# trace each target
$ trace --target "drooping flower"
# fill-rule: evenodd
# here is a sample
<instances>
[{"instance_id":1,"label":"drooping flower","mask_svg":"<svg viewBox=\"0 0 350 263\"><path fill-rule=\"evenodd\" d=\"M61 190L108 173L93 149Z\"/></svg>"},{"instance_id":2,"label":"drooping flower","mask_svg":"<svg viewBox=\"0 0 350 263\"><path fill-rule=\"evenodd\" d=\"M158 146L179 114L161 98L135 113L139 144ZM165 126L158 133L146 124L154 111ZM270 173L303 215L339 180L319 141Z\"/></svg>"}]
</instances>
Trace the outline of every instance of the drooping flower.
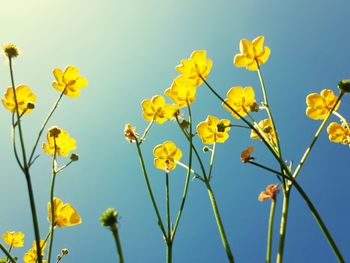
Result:
<instances>
[{"instance_id":1,"label":"drooping flower","mask_svg":"<svg viewBox=\"0 0 350 263\"><path fill-rule=\"evenodd\" d=\"M196 94L196 85L191 81L182 75L179 75L173 82L170 88L166 89L165 91L165 95L169 97L174 103L178 105L179 108L184 107L190 104L196 100L195 96Z\"/></svg>"},{"instance_id":2,"label":"drooping flower","mask_svg":"<svg viewBox=\"0 0 350 263\"><path fill-rule=\"evenodd\" d=\"M253 88L248 86L244 88L239 86L233 86L227 93L227 97L224 101L231 106L235 111L243 117L247 115L248 112L252 110L256 107L255 94ZM224 103L222 103L222 105L227 111L231 112L234 117L238 119L241 118L236 114Z\"/></svg>"},{"instance_id":3,"label":"drooping flower","mask_svg":"<svg viewBox=\"0 0 350 263\"><path fill-rule=\"evenodd\" d=\"M15 88L15 89L18 106L18 110L19 114L23 114L21 113L27 114L33 111L33 104L34 106L36 100L36 96L28 86L24 85L20 85ZM9 87L5 94L5 98L1 100L5 108L12 112L16 112L16 106L14 94L13 89L12 87Z\"/></svg>"},{"instance_id":4,"label":"drooping flower","mask_svg":"<svg viewBox=\"0 0 350 263\"><path fill-rule=\"evenodd\" d=\"M263 201L267 199L275 200L276 196L277 192L278 194L279 189L277 184L271 184L267 186L265 191L261 192L258 198L258 200L262 202Z\"/></svg>"},{"instance_id":5,"label":"drooping flower","mask_svg":"<svg viewBox=\"0 0 350 263\"><path fill-rule=\"evenodd\" d=\"M135 141L138 137L139 136L136 132L134 127L129 123L128 122L125 126L124 131L124 135L126 140L127 140L131 143Z\"/></svg>"},{"instance_id":6,"label":"drooping flower","mask_svg":"<svg viewBox=\"0 0 350 263\"><path fill-rule=\"evenodd\" d=\"M323 89L320 94L314 93L309 94L306 98L307 109L306 110L306 115L310 118L316 120L321 120L325 119L335 104L338 98L339 97L335 96L333 91L328 89ZM337 105L334 110L337 110L340 104L340 100Z\"/></svg>"},{"instance_id":7,"label":"drooping flower","mask_svg":"<svg viewBox=\"0 0 350 263\"><path fill-rule=\"evenodd\" d=\"M154 163L156 167L157 168L164 171L169 172L175 168L176 166L176 161L180 160L182 156L182 153L180 149L176 146L174 142L170 141L165 141L165 142L156 146L153 150L154 159Z\"/></svg>"},{"instance_id":8,"label":"drooping flower","mask_svg":"<svg viewBox=\"0 0 350 263\"><path fill-rule=\"evenodd\" d=\"M81 223L81 217L72 205L68 203L64 204L62 200L58 198L54 197L54 218L55 226L62 227L69 226L73 226ZM51 223L51 204L49 201L48 206L48 219Z\"/></svg>"},{"instance_id":9,"label":"drooping flower","mask_svg":"<svg viewBox=\"0 0 350 263\"><path fill-rule=\"evenodd\" d=\"M270 119L263 119L265 120L261 120L258 125L260 127L256 127L258 130L262 132L262 134L267 141L272 142L276 142L276 136ZM251 136L250 134L251 139L261 139L257 133L253 130L251 130Z\"/></svg>"},{"instance_id":10,"label":"drooping flower","mask_svg":"<svg viewBox=\"0 0 350 263\"><path fill-rule=\"evenodd\" d=\"M20 53L20 52L16 45L14 44L5 44L7 45L3 45L3 51L5 55L9 58L16 58Z\"/></svg>"},{"instance_id":11,"label":"drooping flower","mask_svg":"<svg viewBox=\"0 0 350 263\"><path fill-rule=\"evenodd\" d=\"M349 145L350 147L350 133L349 126L344 123L345 124L339 124L335 122L331 122L327 128L327 132L329 135L329 139L331 142L344 144L345 145Z\"/></svg>"},{"instance_id":12,"label":"drooping flower","mask_svg":"<svg viewBox=\"0 0 350 263\"><path fill-rule=\"evenodd\" d=\"M32 248L31 248L27 251L23 257L24 262L27 263L36 263L37 261L37 250L36 241L34 241L33 244ZM46 241L44 240L40 240L41 254L43 258L44 254L44 251L47 245ZM47 263L47 260L43 260L43 263Z\"/></svg>"},{"instance_id":13,"label":"drooping flower","mask_svg":"<svg viewBox=\"0 0 350 263\"><path fill-rule=\"evenodd\" d=\"M253 158L251 155L254 151L254 146L251 146L247 148L243 151L242 150L241 157L241 161L244 163L246 163L252 160L254 160L254 156Z\"/></svg>"},{"instance_id":14,"label":"drooping flower","mask_svg":"<svg viewBox=\"0 0 350 263\"><path fill-rule=\"evenodd\" d=\"M218 119L217 117L209 115L205 121L200 122L197 126L197 132L203 143L204 144L212 144L216 142L220 143L224 143L229 137L228 131L230 130L230 121L226 119Z\"/></svg>"},{"instance_id":15,"label":"drooping flower","mask_svg":"<svg viewBox=\"0 0 350 263\"><path fill-rule=\"evenodd\" d=\"M67 157L71 151L76 149L76 142L74 138L69 137L69 133L61 128L55 127L51 127L53 128L50 128L46 136L47 140L47 143L42 143L42 147L45 152L46 153L50 155L54 155L56 149L56 153L58 157L59 156Z\"/></svg>"},{"instance_id":16,"label":"drooping flower","mask_svg":"<svg viewBox=\"0 0 350 263\"><path fill-rule=\"evenodd\" d=\"M22 232L8 231L4 235L3 233L2 238L7 245L13 247L23 247L24 243L23 238L24 238L24 234Z\"/></svg>"},{"instance_id":17,"label":"drooping flower","mask_svg":"<svg viewBox=\"0 0 350 263\"><path fill-rule=\"evenodd\" d=\"M195 50L197 51L193 51L189 59L185 59L181 60L181 64L176 67L176 70L186 78L194 82L196 86L198 86L203 82L202 78L206 79L209 74L213 64L212 60L208 59L207 59L205 50Z\"/></svg>"},{"instance_id":18,"label":"drooping flower","mask_svg":"<svg viewBox=\"0 0 350 263\"><path fill-rule=\"evenodd\" d=\"M260 36L256 38L251 42L246 39L242 39L240 42L240 53L235 55L233 62L235 66L240 67L245 67L249 70L256 70L258 69L258 65L264 64L268 59L270 55L270 50L267 46L263 46L264 42L264 36Z\"/></svg>"},{"instance_id":19,"label":"drooping flower","mask_svg":"<svg viewBox=\"0 0 350 263\"><path fill-rule=\"evenodd\" d=\"M57 68L56 67L53 71L56 81L52 82L52 86L59 91L63 92L64 90L64 94L72 98L78 97L80 94L80 90L84 88L88 85L88 82L86 78L79 75L79 72L77 68L73 66L67 66L64 71L64 73L61 69Z\"/></svg>"},{"instance_id":20,"label":"drooping flower","mask_svg":"<svg viewBox=\"0 0 350 263\"><path fill-rule=\"evenodd\" d=\"M143 116L145 120L150 121L154 120L156 122L160 124L164 123L167 120L173 117L176 110L176 109L173 105L167 104L163 96L157 95L151 98L151 100L147 99L146 99L141 102L141 106L143 110Z\"/></svg>"}]
</instances>

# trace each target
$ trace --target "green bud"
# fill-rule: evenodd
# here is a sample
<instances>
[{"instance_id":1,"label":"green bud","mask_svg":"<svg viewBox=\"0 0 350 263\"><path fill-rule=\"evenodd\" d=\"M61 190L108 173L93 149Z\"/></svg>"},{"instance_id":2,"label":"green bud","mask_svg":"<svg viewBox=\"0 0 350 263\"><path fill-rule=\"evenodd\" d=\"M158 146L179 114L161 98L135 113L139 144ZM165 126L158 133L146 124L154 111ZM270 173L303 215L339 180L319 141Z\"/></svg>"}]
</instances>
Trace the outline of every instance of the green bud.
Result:
<instances>
[{"instance_id":1,"label":"green bud","mask_svg":"<svg viewBox=\"0 0 350 263\"><path fill-rule=\"evenodd\" d=\"M210 151L210 148L208 146L204 146L202 150L204 151L202 152L206 152Z\"/></svg>"},{"instance_id":2,"label":"green bud","mask_svg":"<svg viewBox=\"0 0 350 263\"><path fill-rule=\"evenodd\" d=\"M339 88L341 92L348 93L350 92L350 80L341 80L338 84L338 88Z\"/></svg>"},{"instance_id":3,"label":"green bud","mask_svg":"<svg viewBox=\"0 0 350 263\"><path fill-rule=\"evenodd\" d=\"M117 219L118 213L115 209L111 208L109 208L101 215L100 220L101 224L104 226L111 226L116 223L117 223Z\"/></svg>"},{"instance_id":4,"label":"green bud","mask_svg":"<svg viewBox=\"0 0 350 263\"><path fill-rule=\"evenodd\" d=\"M72 155L71 153L70 160L74 162L74 161L78 161L79 160L79 156L77 154L73 153Z\"/></svg>"},{"instance_id":5,"label":"green bud","mask_svg":"<svg viewBox=\"0 0 350 263\"><path fill-rule=\"evenodd\" d=\"M225 127L224 123L221 123L217 124L218 133L219 132L225 132L226 126Z\"/></svg>"},{"instance_id":6,"label":"green bud","mask_svg":"<svg viewBox=\"0 0 350 263\"><path fill-rule=\"evenodd\" d=\"M250 108L252 112L258 112L259 110L259 106L255 101L251 106L250 104Z\"/></svg>"},{"instance_id":7,"label":"green bud","mask_svg":"<svg viewBox=\"0 0 350 263\"><path fill-rule=\"evenodd\" d=\"M27 108L30 109L34 109L35 107L36 106L32 103L30 101L27 105Z\"/></svg>"}]
</instances>

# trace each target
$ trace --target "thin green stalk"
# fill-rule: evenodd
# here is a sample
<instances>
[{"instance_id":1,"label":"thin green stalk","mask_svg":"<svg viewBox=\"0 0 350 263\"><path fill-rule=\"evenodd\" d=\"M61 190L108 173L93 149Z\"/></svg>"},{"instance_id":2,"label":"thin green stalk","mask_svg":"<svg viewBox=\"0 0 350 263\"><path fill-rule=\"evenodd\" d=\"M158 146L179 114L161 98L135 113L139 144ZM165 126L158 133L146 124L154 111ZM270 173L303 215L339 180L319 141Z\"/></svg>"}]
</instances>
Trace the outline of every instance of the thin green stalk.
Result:
<instances>
[{"instance_id":1,"label":"thin green stalk","mask_svg":"<svg viewBox=\"0 0 350 263\"><path fill-rule=\"evenodd\" d=\"M165 240L168 238L164 226L163 222L160 215L158 207L155 200L151 186L149 180L145 165L139 142L136 137L136 144L139 157L143 173L146 184L152 203L153 206L157 217L158 223L159 226Z\"/></svg>"},{"instance_id":2,"label":"thin green stalk","mask_svg":"<svg viewBox=\"0 0 350 263\"><path fill-rule=\"evenodd\" d=\"M168 241L167 244L166 257L166 261L167 263L171 263L172 261L172 241Z\"/></svg>"},{"instance_id":3,"label":"thin green stalk","mask_svg":"<svg viewBox=\"0 0 350 263\"><path fill-rule=\"evenodd\" d=\"M288 215L289 207L289 202L290 190L287 190L283 189L283 196L284 194L282 209L282 213L280 225L280 231L279 235L280 235L279 243L279 247L277 256L276 261L277 263L281 263L283 260L284 250L284 246L286 235L286 231Z\"/></svg>"},{"instance_id":4,"label":"thin green stalk","mask_svg":"<svg viewBox=\"0 0 350 263\"><path fill-rule=\"evenodd\" d=\"M332 108L329 112L327 116L323 121L316 132L314 137L312 141L309 146L304 153L298 165L293 174L293 177L296 178L307 158L313 147L320 135L325 126L334 110L338 104L340 100L344 94L344 92L341 92L336 102Z\"/></svg>"},{"instance_id":5,"label":"thin green stalk","mask_svg":"<svg viewBox=\"0 0 350 263\"><path fill-rule=\"evenodd\" d=\"M15 157L16 160L18 165L24 174L24 168L19 158L17 150L16 141L16 137L15 128L14 119L15 113L12 113L12 127L11 132L12 144Z\"/></svg>"},{"instance_id":6,"label":"thin green stalk","mask_svg":"<svg viewBox=\"0 0 350 263\"><path fill-rule=\"evenodd\" d=\"M212 176L212 172L214 160L216 145L215 141L213 144L213 146L211 150L210 166L209 168L208 179L209 183L210 181Z\"/></svg>"},{"instance_id":7,"label":"thin green stalk","mask_svg":"<svg viewBox=\"0 0 350 263\"><path fill-rule=\"evenodd\" d=\"M11 262L12 263L16 263L15 259L14 259L4 246L0 243L0 248Z\"/></svg>"},{"instance_id":8,"label":"thin green stalk","mask_svg":"<svg viewBox=\"0 0 350 263\"><path fill-rule=\"evenodd\" d=\"M266 259L266 263L270 263L271 261L271 251L272 247L273 231L273 224L275 212L276 203L276 199L272 199L271 202L270 213L269 218L269 222L267 240L267 244Z\"/></svg>"},{"instance_id":9,"label":"thin green stalk","mask_svg":"<svg viewBox=\"0 0 350 263\"><path fill-rule=\"evenodd\" d=\"M152 120L147 127L144 132L141 138L140 139L140 144L142 144L142 143L145 139L154 122L154 120Z\"/></svg>"},{"instance_id":10,"label":"thin green stalk","mask_svg":"<svg viewBox=\"0 0 350 263\"><path fill-rule=\"evenodd\" d=\"M112 232L114 237L117 249L119 258L119 262L122 263L124 263L124 259L122 250L121 243L119 236L118 228L116 224L112 224L111 227Z\"/></svg>"},{"instance_id":11,"label":"thin green stalk","mask_svg":"<svg viewBox=\"0 0 350 263\"><path fill-rule=\"evenodd\" d=\"M167 248L166 257L166 261L167 263L171 263L172 261L172 255L171 251L172 249L171 230L171 225L170 206L170 198L169 179L169 174L165 172L166 176L166 211L167 229L168 233L166 243Z\"/></svg>"},{"instance_id":12,"label":"thin green stalk","mask_svg":"<svg viewBox=\"0 0 350 263\"><path fill-rule=\"evenodd\" d=\"M222 221L217 204L214 194L208 181L206 184L209 196L212 206L215 217L220 235L222 240L223 245L225 249L229 262L232 263L234 262L234 258L226 235Z\"/></svg>"},{"instance_id":13,"label":"thin green stalk","mask_svg":"<svg viewBox=\"0 0 350 263\"><path fill-rule=\"evenodd\" d=\"M14 95L14 99L16 107L17 126L18 128L21 146L23 159L23 167L26 180L30 202L30 204L32 215L32 216L35 238L37 248L37 252L38 262L42 263L42 259L40 243L40 236L39 227L36 210L35 202L34 197L34 193L32 187L31 179L27 160L25 147L23 134L22 129L18 107L18 102L15 87L14 77L11 57L9 57L9 64L11 80L12 87Z\"/></svg>"},{"instance_id":14,"label":"thin green stalk","mask_svg":"<svg viewBox=\"0 0 350 263\"><path fill-rule=\"evenodd\" d=\"M189 147L190 147L189 151L189 155L188 168L183 192L182 199L175 223L173 227L172 232L170 236L171 241L173 241L179 224L187 197L189 182L191 173L192 161L192 146L193 148L192 141L192 136L190 136L189 139ZM190 134L192 134L192 119L190 107L188 104L189 118L189 124Z\"/></svg>"},{"instance_id":15,"label":"thin green stalk","mask_svg":"<svg viewBox=\"0 0 350 263\"><path fill-rule=\"evenodd\" d=\"M48 263L52 262L51 261L51 257L53 242L54 235L55 221L54 193L54 189L56 176L57 174L56 167L57 161L56 159L57 155L57 150L56 139L54 136L54 153L52 163L52 176L50 192L51 213L51 228L50 233L51 231L50 237L48 255Z\"/></svg>"}]
</instances>

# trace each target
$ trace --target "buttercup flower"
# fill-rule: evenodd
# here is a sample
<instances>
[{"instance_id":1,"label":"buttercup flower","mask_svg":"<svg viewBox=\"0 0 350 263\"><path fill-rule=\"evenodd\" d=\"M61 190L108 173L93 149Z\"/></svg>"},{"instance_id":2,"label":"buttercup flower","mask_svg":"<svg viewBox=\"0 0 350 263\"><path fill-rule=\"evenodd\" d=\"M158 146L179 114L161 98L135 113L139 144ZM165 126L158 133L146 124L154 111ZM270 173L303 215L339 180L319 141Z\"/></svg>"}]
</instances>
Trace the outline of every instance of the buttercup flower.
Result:
<instances>
[{"instance_id":1,"label":"buttercup flower","mask_svg":"<svg viewBox=\"0 0 350 263\"><path fill-rule=\"evenodd\" d=\"M181 64L176 67L176 70L186 78L194 82L196 86L197 86L203 82L202 78L206 79L212 67L213 62L209 59L207 59L205 50L197 50L193 52L192 53L189 59L185 59L181 60Z\"/></svg>"},{"instance_id":2,"label":"buttercup flower","mask_svg":"<svg viewBox=\"0 0 350 263\"><path fill-rule=\"evenodd\" d=\"M165 95L169 97L174 103L178 105L179 108L186 106L190 104L196 100L195 96L196 94L196 87L193 82L192 82L183 76L181 75L176 78L173 82L170 88L166 89L165 91Z\"/></svg>"},{"instance_id":3,"label":"buttercup flower","mask_svg":"<svg viewBox=\"0 0 350 263\"><path fill-rule=\"evenodd\" d=\"M251 157L251 153L252 154L254 150L254 146L251 146L249 147L243 151L242 150L241 157L241 161L244 163L246 163L252 160L254 160L254 157Z\"/></svg>"},{"instance_id":4,"label":"buttercup flower","mask_svg":"<svg viewBox=\"0 0 350 263\"><path fill-rule=\"evenodd\" d=\"M258 198L258 200L262 202L263 201L267 199L275 200L276 196L276 195L278 192L279 191L278 186L277 184L271 184L267 186L265 191L261 192Z\"/></svg>"},{"instance_id":5,"label":"buttercup flower","mask_svg":"<svg viewBox=\"0 0 350 263\"><path fill-rule=\"evenodd\" d=\"M79 72L77 68L73 66L69 66L65 68L64 73L61 69L57 68L56 67L53 71L56 81L52 83L52 86L59 91L64 91L64 94L72 98L78 97L80 94L80 90L84 88L88 85L88 82L86 78L79 75Z\"/></svg>"},{"instance_id":6,"label":"buttercup flower","mask_svg":"<svg viewBox=\"0 0 350 263\"><path fill-rule=\"evenodd\" d=\"M9 58L13 58L17 57L20 53L20 52L16 45L12 44L6 44L8 45L4 45L3 48L4 54Z\"/></svg>"},{"instance_id":7,"label":"buttercup flower","mask_svg":"<svg viewBox=\"0 0 350 263\"><path fill-rule=\"evenodd\" d=\"M145 120L150 121L154 120L156 122L160 124L164 123L167 119L169 119L173 117L176 110L174 106L169 104L166 104L164 97L159 95L155 95L151 100L146 99L141 102L141 106L143 110L143 116Z\"/></svg>"},{"instance_id":8,"label":"buttercup flower","mask_svg":"<svg viewBox=\"0 0 350 263\"><path fill-rule=\"evenodd\" d=\"M124 131L124 135L126 139L127 140L131 143L137 139L139 135L135 132L135 127L134 127L129 123L128 122L125 126Z\"/></svg>"},{"instance_id":9,"label":"buttercup flower","mask_svg":"<svg viewBox=\"0 0 350 263\"><path fill-rule=\"evenodd\" d=\"M328 89L323 89L320 94L314 93L309 94L306 98L307 109L306 110L306 115L312 119L317 120L321 120L325 119L335 104L338 98L338 97L334 95L333 91ZM340 104L340 100L337 105L334 110L337 110Z\"/></svg>"},{"instance_id":10,"label":"buttercup flower","mask_svg":"<svg viewBox=\"0 0 350 263\"><path fill-rule=\"evenodd\" d=\"M23 238L24 238L24 234L21 232L7 231L5 235L4 233L2 236L2 238L7 245L13 247L23 247L24 243Z\"/></svg>"},{"instance_id":11,"label":"buttercup flower","mask_svg":"<svg viewBox=\"0 0 350 263\"><path fill-rule=\"evenodd\" d=\"M54 218L55 226L62 227L69 226L73 226L81 223L81 217L72 205L68 203L64 204L62 200L58 198L54 197ZM49 201L48 206L48 220L51 221L51 204Z\"/></svg>"},{"instance_id":12,"label":"buttercup flower","mask_svg":"<svg viewBox=\"0 0 350 263\"><path fill-rule=\"evenodd\" d=\"M245 88L238 86L233 86L227 93L227 97L224 101L229 104L233 109L243 117L247 115L247 112L252 111L256 106L255 95L254 91L252 87L245 87ZM222 105L227 111L231 112L234 117L238 119L240 117L230 110L228 106L224 103L222 103Z\"/></svg>"},{"instance_id":13,"label":"buttercup flower","mask_svg":"<svg viewBox=\"0 0 350 263\"><path fill-rule=\"evenodd\" d=\"M233 62L235 66L240 67L245 67L249 70L256 70L258 69L258 65L264 64L268 59L270 54L270 50L267 46L263 47L264 40L264 36L260 36L256 38L251 42L246 39L242 39L240 42L240 53L236 55L235 56Z\"/></svg>"},{"instance_id":14,"label":"buttercup flower","mask_svg":"<svg viewBox=\"0 0 350 263\"><path fill-rule=\"evenodd\" d=\"M329 140L332 142L337 143L341 143L345 145L349 145L350 147L350 131L347 125L343 124L339 124L335 122L331 122L333 123L330 123L327 129L327 133L329 134Z\"/></svg>"},{"instance_id":15,"label":"buttercup flower","mask_svg":"<svg viewBox=\"0 0 350 263\"><path fill-rule=\"evenodd\" d=\"M59 156L67 157L71 151L76 149L76 142L74 138L69 137L69 136L68 132L60 128L56 127L51 127L53 128L50 128L46 136L47 139L47 143L42 143L42 147L45 152L50 155L54 155L55 151L55 147L56 149L56 154Z\"/></svg>"},{"instance_id":16,"label":"buttercup flower","mask_svg":"<svg viewBox=\"0 0 350 263\"><path fill-rule=\"evenodd\" d=\"M33 106L36 100L36 96L28 86L24 85L20 85L15 88L15 89L18 106L18 110L19 114L25 113L26 114L32 112L33 109L32 104ZM9 87L5 94L5 98L1 100L5 108L12 112L16 112L16 106L14 94L13 89L12 87Z\"/></svg>"},{"instance_id":17,"label":"buttercup flower","mask_svg":"<svg viewBox=\"0 0 350 263\"><path fill-rule=\"evenodd\" d=\"M153 154L155 158L154 161L156 168L169 172L175 168L176 166L176 161L180 160L182 156L182 153L180 149L176 146L174 142L170 141L165 141L165 142L156 146L153 151Z\"/></svg>"},{"instance_id":18,"label":"buttercup flower","mask_svg":"<svg viewBox=\"0 0 350 263\"><path fill-rule=\"evenodd\" d=\"M230 130L230 121L226 119L218 119L217 117L209 115L205 121L200 122L197 126L197 132L203 143L204 144L212 144L216 142L220 143L224 143L229 137L228 131Z\"/></svg>"},{"instance_id":19,"label":"buttercup flower","mask_svg":"<svg viewBox=\"0 0 350 263\"><path fill-rule=\"evenodd\" d=\"M32 248L31 248L27 251L23 257L24 262L27 263L36 263L37 261L37 250L36 243L34 240L33 244ZM43 240L40 240L41 251L41 255L44 256L44 251L46 247L47 243ZM43 260L43 263L47 263L47 260Z\"/></svg>"},{"instance_id":20,"label":"buttercup flower","mask_svg":"<svg viewBox=\"0 0 350 263\"><path fill-rule=\"evenodd\" d=\"M261 120L258 125L259 126L263 136L264 136L266 140L272 142L270 141L276 142L276 136L272 126L271 120L269 119L263 119L265 120ZM251 130L251 136L250 134L251 139L261 139L257 133L253 130ZM258 128L257 126L256 128Z\"/></svg>"}]
</instances>

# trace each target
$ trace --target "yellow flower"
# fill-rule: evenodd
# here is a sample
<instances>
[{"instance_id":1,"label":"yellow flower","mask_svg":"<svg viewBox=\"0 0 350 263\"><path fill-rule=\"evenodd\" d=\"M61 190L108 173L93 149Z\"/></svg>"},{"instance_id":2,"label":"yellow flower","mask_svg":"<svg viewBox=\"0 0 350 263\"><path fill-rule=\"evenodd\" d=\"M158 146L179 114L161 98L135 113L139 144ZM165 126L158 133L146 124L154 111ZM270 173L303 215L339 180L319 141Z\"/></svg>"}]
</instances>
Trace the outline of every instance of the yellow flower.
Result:
<instances>
[{"instance_id":1,"label":"yellow flower","mask_svg":"<svg viewBox=\"0 0 350 263\"><path fill-rule=\"evenodd\" d=\"M260 127L255 127L259 130L257 131L262 131L262 134L267 141L272 142L276 142L276 136L272 126L271 121L270 119L263 119L265 120L261 120L258 125ZM250 134L251 139L261 139L257 133L253 130L251 130L251 136Z\"/></svg>"},{"instance_id":2,"label":"yellow flower","mask_svg":"<svg viewBox=\"0 0 350 263\"><path fill-rule=\"evenodd\" d=\"M266 187L266 191L261 192L258 198L258 200L262 202L263 201L267 199L275 200L276 196L276 195L278 192L279 191L278 186L277 184L271 184Z\"/></svg>"},{"instance_id":3,"label":"yellow flower","mask_svg":"<svg viewBox=\"0 0 350 263\"><path fill-rule=\"evenodd\" d=\"M69 66L65 68L64 73L61 69L57 68L56 67L53 71L56 81L52 83L52 86L56 89L62 92L69 97L74 98L79 96L80 94L80 90L87 86L88 82L86 78L79 75L79 72L77 68L73 66Z\"/></svg>"},{"instance_id":4,"label":"yellow flower","mask_svg":"<svg viewBox=\"0 0 350 263\"><path fill-rule=\"evenodd\" d=\"M350 146L350 131L347 125L343 124L342 125L335 122L331 122L333 123L330 123L327 129L327 133L329 134L329 140L332 142L337 143L341 143Z\"/></svg>"},{"instance_id":5,"label":"yellow flower","mask_svg":"<svg viewBox=\"0 0 350 263\"><path fill-rule=\"evenodd\" d=\"M230 121L226 119L218 119L217 117L209 115L205 121L200 122L197 126L197 132L199 136L204 144L212 144L216 142L223 143L229 138L229 136L228 132L230 129Z\"/></svg>"},{"instance_id":6,"label":"yellow flower","mask_svg":"<svg viewBox=\"0 0 350 263\"><path fill-rule=\"evenodd\" d=\"M316 120L320 120L325 119L335 104L338 98L338 97L334 95L333 91L328 89L323 89L320 94L314 93L309 94L306 98L307 109L306 110L306 115L312 119ZM337 110L340 104L339 100L338 104L334 110Z\"/></svg>"},{"instance_id":7,"label":"yellow flower","mask_svg":"<svg viewBox=\"0 0 350 263\"><path fill-rule=\"evenodd\" d=\"M68 132L60 128L56 127L51 127L46 135L47 139L47 143L42 143L42 147L45 152L50 155L54 155L55 151L55 147L56 149L56 153L58 156L62 156L67 157L71 151L76 149L76 142L74 138L69 137L69 136Z\"/></svg>"},{"instance_id":8,"label":"yellow flower","mask_svg":"<svg viewBox=\"0 0 350 263\"><path fill-rule=\"evenodd\" d=\"M63 205L63 201L61 199L54 197L54 218L55 226L62 227L69 226L73 226L81 223L81 217L72 205L68 203ZM51 220L51 204L49 201L48 206L48 218L50 222Z\"/></svg>"},{"instance_id":9,"label":"yellow flower","mask_svg":"<svg viewBox=\"0 0 350 263\"><path fill-rule=\"evenodd\" d=\"M247 115L247 111L248 112L252 110L256 107L255 95L254 91L252 87L245 87L245 88L238 86L233 86L227 93L227 97L224 101L229 104L233 109L243 117ZM222 105L227 111L231 112L234 117L238 119L240 117L230 110L228 106L224 103L222 103Z\"/></svg>"},{"instance_id":10,"label":"yellow flower","mask_svg":"<svg viewBox=\"0 0 350 263\"><path fill-rule=\"evenodd\" d=\"M36 241L34 241L33 244L32 248L31 248L27 251L23 257L24 262L27 263L36 263L37 261L37 252ZM47 244L45 240L40 240L41 251L41 255L44 256L44 251L46 247ZM43 260L43 263L46 263L47 261L48 260Z\"/></svg>"},{"instance_id":11,"label":"yellow flower","mask_svg":"<svg viewBox=\"0 0 350 263\"><path fill-rule=\"evenodd\" d=\"M202 78L206 79L211 69L213 64L212 60L206 58L206 51L204 50L195 50L197 51L193 51L189 59L185 59L181 60L181 64L176 67L176 70L186 78L194 82L195 85L197 86L203 82Z\"/></svg>"},{"instance_id":12,"label":"yellow flower","mask_svg":"<svg viewBox=\"0 0 350 263\"><path fill-rule=\"evenodd\" d=\"M258 69L258 65L264 64L268 59L270 54L270 50L267 46L263 47L264 40L264 36L260 36L256 38L251 42L246 39L242 39L240 42L240 53L235 55L233 62L235 66L240 67L245 67L249 70L256 70Z\"/></svg>"},{"instance_id":13,"label":"yellow flower","mask_svg":"<svg viewBox=\"0 0 350 263\"><path fill-rule=\"evenodd\" d=\"M254 160L254 156L253 158L251 155L254 151L254 146L251 146L249 147L243 151L242 150L241 157L241 161L244 163L246 163L252 160Z\"/></svg>"},{"instance_id":14,"label":"yellow flower","mask_svg":"<svg viewBox=\"0 0 350 263\"><path fill-rule=\"evenodd\" d=\"M176 161L180 160L182 156L182 153L180 149L176 146L174 142L170 141L166 141L162 144L160 144L156 146L153 150L153 154L155 158L154 161L156 168L169 172L175 168L176 166Z\"/></svg>"},{"instance_id":15,"label":"yellow flower","mask_svg":"<svg viewBox=\"0 0 350 263\"><path fill-rule=\"evenodd\" d=\"M184 77L185 76L179 75L173 82L170 88L166 89L165 91L165 95L169 97L174 103L178 105L179 108L186 106L190 104L196 100L195 96L196 94L196 86L191 81Z\"/></svg>"},{"instance_id":16,"label":"yellow flower","mask_svg":"<svg viewBox=\"0 0 350 263\"><path fill-rule=\"evenodd\" d=\"M13 247L23 247L24 243L23 238L24 238L24 234L21 232L7 231L5 235L4 233L2 236L2 238L7 245Z\"/></svg>"},{"instance_id":17,"label":"yellow flower","mask_svg":"<svg viewBox=\"0 0 350 263\"><path fill-rule=\"evenodd\" d=\"M125 126L124 131L124 135L126 139L127 140L131 143L135 141L138 137L139 136L136 132L134 127L129 123L128 122Z\"/></svg>"},{"instance_id":18,"label":"yellow flower","mask_svg":"<svg viewBox=\"0 0 350 263\"><path fill-rule=\"evenodd\" d=\"M143 110L143 116L145 120L150 121L154 120L156 122L160 124L164 123L167 119L169 119L173 117L176 110L174 106L169 104L166 104L164 97L159 95L155 95L151 100L147 99L146 99L141 102L141 106Z\"/></svg>"},{"instance_id":19,"label":"yellow flower","mask_svg":"<svg viewBox=\"0 0 350 263\"><path fill-rule=\"evenodd\" d=\"M36 100L36 96L28 86L24 85L20 85L15 88L15 89L18 106L18 110L19 114L25 113L26 114L32 112L33 106ZM12 87L9 87L5 94L5 98L1 100L4 106L4 107L12 112L16 112L16 106L14 94L13 89Z\"/></svg>"}]
</instances>

